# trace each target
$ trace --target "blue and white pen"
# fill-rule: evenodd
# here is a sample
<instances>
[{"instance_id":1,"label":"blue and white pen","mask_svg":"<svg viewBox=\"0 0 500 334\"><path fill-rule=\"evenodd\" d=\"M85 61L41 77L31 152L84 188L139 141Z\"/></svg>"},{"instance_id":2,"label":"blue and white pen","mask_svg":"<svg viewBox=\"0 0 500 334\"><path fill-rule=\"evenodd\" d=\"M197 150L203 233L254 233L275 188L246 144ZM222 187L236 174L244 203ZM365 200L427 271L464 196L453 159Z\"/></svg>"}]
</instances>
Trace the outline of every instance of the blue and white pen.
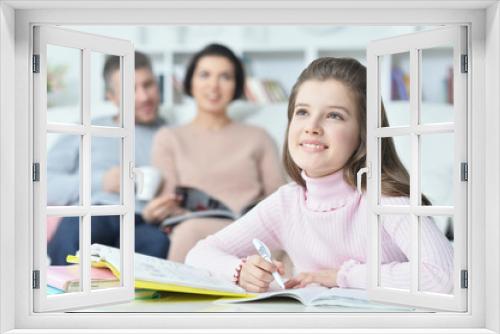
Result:
<instances>
[{"instance_id":1,"label":"blue and white pen","mask_svg":"<svg viewBox=\"0 0 500 334\"><path fill-rule=\"evenodd\" d=\"M258 252L267 262L272 263L271 257L271 253L268 247L261 241L255 238L252 240L254 246ZM285 286L282 278L279 273L276 271L272 273L272 274L278 285L283 289L285 289Z\"/></svg>"}]
</instances>

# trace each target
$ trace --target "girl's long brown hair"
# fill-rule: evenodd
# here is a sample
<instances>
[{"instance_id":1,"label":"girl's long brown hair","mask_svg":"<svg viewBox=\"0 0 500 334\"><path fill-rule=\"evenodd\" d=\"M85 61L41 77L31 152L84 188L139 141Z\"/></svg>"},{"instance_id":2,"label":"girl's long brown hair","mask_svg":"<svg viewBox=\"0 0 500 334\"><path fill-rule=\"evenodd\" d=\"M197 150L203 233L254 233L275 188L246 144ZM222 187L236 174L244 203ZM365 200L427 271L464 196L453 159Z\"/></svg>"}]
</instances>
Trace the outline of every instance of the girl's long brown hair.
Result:
<instances>
[{"instance_id":1,"label":"girl's long brown hair","mask_svg":"<svg viewBox=\"0 0 500 334\"><path fill-rule=\"evenodd\" d=\"M352 58L321 57L315 60L302 72L293 87L288 104L288 123L283 151L283 163L288 174L295 182L305 188L305 183L301 175L301 170L294 162L289 152L288 145L288 133L293 114L298 91L304 82L310 80L324 81L333 79L341 82L349 88L356 100L356 118L359 129L359 145L344 167L344 179L353 187L357 187L357 172L366 165L366 89L366 68L356 60ZM409 175L397 154L392 138L383 138L381 144L381 194L388 196L410 196ZM389 126L383 105L381 107L381 126ZM426 197L422 195L422 204L431 205ZM362 189L366 190L366 182L362 181Z\"/></svg>"}]
</instances>

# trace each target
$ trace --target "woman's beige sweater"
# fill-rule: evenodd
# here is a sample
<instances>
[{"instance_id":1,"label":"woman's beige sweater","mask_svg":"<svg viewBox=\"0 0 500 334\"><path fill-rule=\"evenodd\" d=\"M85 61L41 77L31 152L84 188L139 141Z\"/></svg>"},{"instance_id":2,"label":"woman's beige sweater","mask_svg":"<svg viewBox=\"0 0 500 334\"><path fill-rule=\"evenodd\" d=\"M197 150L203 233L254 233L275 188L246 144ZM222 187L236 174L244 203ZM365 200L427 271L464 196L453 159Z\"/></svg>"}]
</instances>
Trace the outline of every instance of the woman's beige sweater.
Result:
<instances>
[{"instance_id":1,"label":"woman's beige sweater","mask_svg":"<svg viewBox=\"0 0 500 334\"><path fill-rule=\"evenodd\" d=\"M202 128L194 124L190 124L174 128L161 128L155 137L152 150L152 164L161 170L166 181L165 186L162 193L173 193L176 186L180 185L194 187L202 190L225 203L234 211L238 212L251 203L272 193L285 182L284 175L280 162L275 144L266 131L258 127L232 122L221 129L215 130Z\"/></svg>"}]
</instances>

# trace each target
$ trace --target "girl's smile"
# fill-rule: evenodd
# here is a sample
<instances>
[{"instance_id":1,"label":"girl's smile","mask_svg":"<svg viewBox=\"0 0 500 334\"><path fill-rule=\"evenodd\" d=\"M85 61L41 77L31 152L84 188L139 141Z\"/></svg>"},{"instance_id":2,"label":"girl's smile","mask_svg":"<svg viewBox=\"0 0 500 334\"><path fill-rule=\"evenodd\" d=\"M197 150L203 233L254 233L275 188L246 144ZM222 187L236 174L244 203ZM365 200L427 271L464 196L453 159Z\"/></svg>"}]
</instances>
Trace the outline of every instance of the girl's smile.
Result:
<instances>
[{"instance_id":1,"label":"girl's smile","mask_svg":"<svg viewBox=\"0 0 500 334\"><path fill-rule=\"evenodd\" d=\"M299 143L299 145L305 150L303 151L312 152L319 152L328 149L328 145L316 140L305 140Z\"/></svg>"},{"instance_id":2,"label":"girl's smile","mask_svg":"<svg viewBox=\"0 0 500 334\"><path fill-rule=\"evenodd\" d=\"M291 156L295 163L311 177L318 177L327 175L342 169L359 145L359 129L356 114L355 100L350 90L341 82L333 79L322 81L310 80L303 83L298 91L288 134L289 149Z\"/></svg>"}]
</instances>

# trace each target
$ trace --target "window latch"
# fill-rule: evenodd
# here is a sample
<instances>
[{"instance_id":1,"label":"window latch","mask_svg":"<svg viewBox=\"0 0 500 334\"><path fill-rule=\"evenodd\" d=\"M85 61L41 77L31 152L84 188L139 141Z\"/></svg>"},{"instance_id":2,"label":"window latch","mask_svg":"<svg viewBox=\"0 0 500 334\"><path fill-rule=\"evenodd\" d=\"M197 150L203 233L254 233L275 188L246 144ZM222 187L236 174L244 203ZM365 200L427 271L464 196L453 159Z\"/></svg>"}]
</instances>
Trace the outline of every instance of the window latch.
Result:
<instances>
[{"instance_id":1,"label":"window latch","mask_svg":"<svg viewBox=\"0 0 500 334\"><path fill-rule=\"evenodd\" d=\"M371 164L370 162L366 162L366 167L361 168L357 173L357 189L359 193L362 193L362 175L366 173L366 177L369 178L371 177Z\"/></svg>"}]
</instances>

